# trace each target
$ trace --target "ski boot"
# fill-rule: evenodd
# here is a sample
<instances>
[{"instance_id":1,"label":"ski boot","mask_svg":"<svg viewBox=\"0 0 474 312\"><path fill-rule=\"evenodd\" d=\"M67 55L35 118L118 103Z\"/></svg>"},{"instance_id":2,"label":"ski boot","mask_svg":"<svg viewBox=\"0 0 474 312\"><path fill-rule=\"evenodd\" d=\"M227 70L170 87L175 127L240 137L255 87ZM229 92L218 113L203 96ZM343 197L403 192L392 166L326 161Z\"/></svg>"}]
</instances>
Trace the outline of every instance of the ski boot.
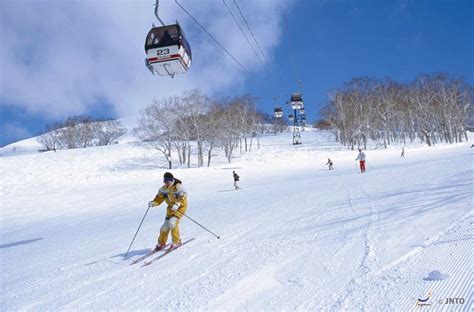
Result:
<instances>
[{"instance_id":1,"label":"ski boot","mask_svg":"<svg viewBox=\"0 0 474 312\"><path fill-rule=\"evenodd\" d=\"M154 252L156 252L162 250L166 247L166 244L162 244L160 243L158 244L157 244L154 250Z\"/></svg>"},{"instance_id":2,"label":"ski boot","mask_svg":"<svg viewBox=\"0 0 474 312\"><path fill-rule=\"evenodd\" d=\"M169 249L169 250L173 250L178 248L183 245L182 244L181 240L180 239L179 243L172 243Z\"/></svg>"}]
</instances>

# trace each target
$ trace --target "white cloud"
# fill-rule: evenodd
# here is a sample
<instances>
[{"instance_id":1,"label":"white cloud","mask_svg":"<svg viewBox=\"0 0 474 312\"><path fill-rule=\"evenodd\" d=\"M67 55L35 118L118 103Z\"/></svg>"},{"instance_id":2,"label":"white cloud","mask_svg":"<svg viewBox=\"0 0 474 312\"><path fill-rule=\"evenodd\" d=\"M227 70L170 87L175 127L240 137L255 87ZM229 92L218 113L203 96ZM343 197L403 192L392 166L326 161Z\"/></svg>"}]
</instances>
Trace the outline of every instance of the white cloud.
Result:
<instances>
[{"instance_id":1,"label":"white cloud","mask_svg":"<svg viewBox=\"0 0 474 312\"><path fill-rule=\"evenodd\" d=\"M153 15L154 0L141 1L123 0L83 1L35 0L7 1L0 6L0 76L0 105L14 105L32 113L41 114L57 118L73 114L86 113L102 98L109 102L120 116L133 115L156 98L169 96L190 88L199 88L210 94L226 90L242 88L246 74L172 1L160 1L160 16L166 23L173 23L177 18L183 27L193 50L193 65L186 75L177 75L174 79L152 76L144 66L144 39L152 23L159 24ZM201 1L181 0L181 4L189 11L253 74L265 70L220 0L205 0ZM239 0L239 4L256 35L263 50L269 60L283 30L282 13L287 10L292 1L268 0ZM225 0L238 16L233 0Z\"/></svg>"}]
</instances>

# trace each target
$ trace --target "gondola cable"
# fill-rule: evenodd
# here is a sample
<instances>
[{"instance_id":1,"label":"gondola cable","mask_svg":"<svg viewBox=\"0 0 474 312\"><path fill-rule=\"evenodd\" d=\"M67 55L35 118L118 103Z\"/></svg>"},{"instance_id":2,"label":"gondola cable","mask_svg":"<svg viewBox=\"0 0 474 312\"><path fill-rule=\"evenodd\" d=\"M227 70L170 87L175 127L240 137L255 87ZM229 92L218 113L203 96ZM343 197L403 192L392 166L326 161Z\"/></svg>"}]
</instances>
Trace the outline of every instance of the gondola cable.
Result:
<instances>
[{"instance_id":1,"label":"gondola cable","mask_svg":"<svg viewBox=\"0 0 474 312\"><path fill-rule=\"evenodd\" d=\"M217 43L224 51L227 55L231 57L246 73L249 73L249 71L226 49L225 48L212 34L208 32L204 26L198 22L196 18L189 13L178 1L179 0L175 0L175 3L197 24Z\"/></svg>"},{"instance_id":2,"label":"gondola cable","mask_svg":"<svg viewBox=\"0 0 474 312\"><path fill-rule=\"evenodd\" d=\"M226 8L232 17L234 21L235 22L247 41L250 46L255 54L262 65L262 66L266 68L266 70L270 72L268 69L267 65L264 62L259 54L256 50L254 46L251 42L247 35L231 10L227 4L225 0L223 0L223 3Z\"/></svg>"},{"instance_id":3,"label":"gondola cable","mask_svg":"<svg viewBox=\"0 0 474 312\"><path fill-rule=\"evenodd\" d=\"M243 14L236 0L233 0L233 1L239 12L246 25L250 32L254 40L266 63L268 68L270 68L268 61L256 38L249 24Z\"/></svg>"},{"instance_id":4,"label":"gondola cable","mask_svg":"<svg viewBox=\"0 0 474 312\"><path fill-rule=\"evenodd\" d=\"M296 70L296 64L294 54L290 52L290 54L289 52L290 58L291 66L293 74L293 77L296 78L298 77ZM289 28L287 19L285 14L283 12L283 17L285 28L286 33L288 40L288 46L291 47L291 40L292 36L289 35Z\"/></svg>"}]
</instances>

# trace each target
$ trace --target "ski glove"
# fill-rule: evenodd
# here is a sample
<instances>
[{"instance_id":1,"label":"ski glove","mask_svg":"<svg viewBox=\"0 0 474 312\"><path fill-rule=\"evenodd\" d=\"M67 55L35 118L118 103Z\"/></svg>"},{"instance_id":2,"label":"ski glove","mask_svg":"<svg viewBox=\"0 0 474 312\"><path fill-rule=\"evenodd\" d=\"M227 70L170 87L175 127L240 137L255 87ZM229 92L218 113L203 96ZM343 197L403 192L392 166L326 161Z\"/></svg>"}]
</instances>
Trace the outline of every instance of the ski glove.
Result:
<instances>
[{"instance_id":1,"label":"ski glove","mask_svg":"<svg viewBox=\"0 0 474 312\"><path fill-rule=\"evenodd\" d=\"M175 203L171 208L172 211L175 212L179 209L180 205L177 203Z\"/></svg>"},{"instance_id":2,"label":"ski glove","mask_svg":"<svg viewBox=\"0 0 474 312\"><path fill-rule=\"evenodd\" d=\"M155 206L155 202L154 201L150 201L148 204L148 208L150 208L154 206Z\"/></svg>"}]
</instances>

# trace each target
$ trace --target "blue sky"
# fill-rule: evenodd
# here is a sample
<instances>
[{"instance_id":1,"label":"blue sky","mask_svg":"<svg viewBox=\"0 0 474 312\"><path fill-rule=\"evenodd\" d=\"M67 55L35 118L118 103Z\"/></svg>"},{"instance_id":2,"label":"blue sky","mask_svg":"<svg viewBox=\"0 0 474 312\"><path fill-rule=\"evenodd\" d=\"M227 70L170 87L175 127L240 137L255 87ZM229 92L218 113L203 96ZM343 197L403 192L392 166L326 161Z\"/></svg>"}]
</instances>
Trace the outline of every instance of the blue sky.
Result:
<instances>
[{"instance_id":1,"label":"blue sky","mask_svg":"<svg viewBox=\"0 0 474 312\"><path fill-rule=\"evenodd\" d=\"M291 37L284 39L274 52L275 67L279 69L279 82L276 87L260 78L251 79L247 87L255 93L260 91L269 102L273 94L279 93L280 102L284 103L283 98L289 96L290 91L297 89L297 80L302 80L302 89L309 118L314 119L318 110L327 99L327 94L329 90L341 87L343 83L357 76L391 77L399 82L409 82L421 73L445 72L464 76L469 83L473 84L474 1L423 0L415 1L397 1L379 0L347 1L337 0L333 1L298 1L292 8L287 17Z\"/></svg>"},{"instance_id":2,"label":"blue sky","mask_svg":"<svg viewBox=\"0 0 474 312\"><path fill-rule=\"evenodd\" d=\"M402 82L412 81L419 73L445 72L462 75L473 85L474 6L472 1L427 0L407 1L375 0L350 1L346 0L237 0L269 62L271 75L262 65L220 0L179 0L250 72L244 72L171 0L160 0L160 16L168 23L179 20L193 49L193 64L189 73L172 79L152 76L143 65L144 54L143 47L144 38L152 23L156 23L153 13L153 0L99 0L95 1L57 0L3 0L0 10L0 146L34 135L49 123L77 114L89 114L100 117L134 117L155 98L179 94L186 89L199 88L210 95L234 95L249 93L260 97L259 108L271 114L273 108L273 97L281 106L297 88L297 80L302 80L302 89L309 121L315 120L319 109L327 99L328 92L354 77L362 76L389 77ZM235 15L240 17L233 0L225 0Z\"/></svg>"}]
</instances>

